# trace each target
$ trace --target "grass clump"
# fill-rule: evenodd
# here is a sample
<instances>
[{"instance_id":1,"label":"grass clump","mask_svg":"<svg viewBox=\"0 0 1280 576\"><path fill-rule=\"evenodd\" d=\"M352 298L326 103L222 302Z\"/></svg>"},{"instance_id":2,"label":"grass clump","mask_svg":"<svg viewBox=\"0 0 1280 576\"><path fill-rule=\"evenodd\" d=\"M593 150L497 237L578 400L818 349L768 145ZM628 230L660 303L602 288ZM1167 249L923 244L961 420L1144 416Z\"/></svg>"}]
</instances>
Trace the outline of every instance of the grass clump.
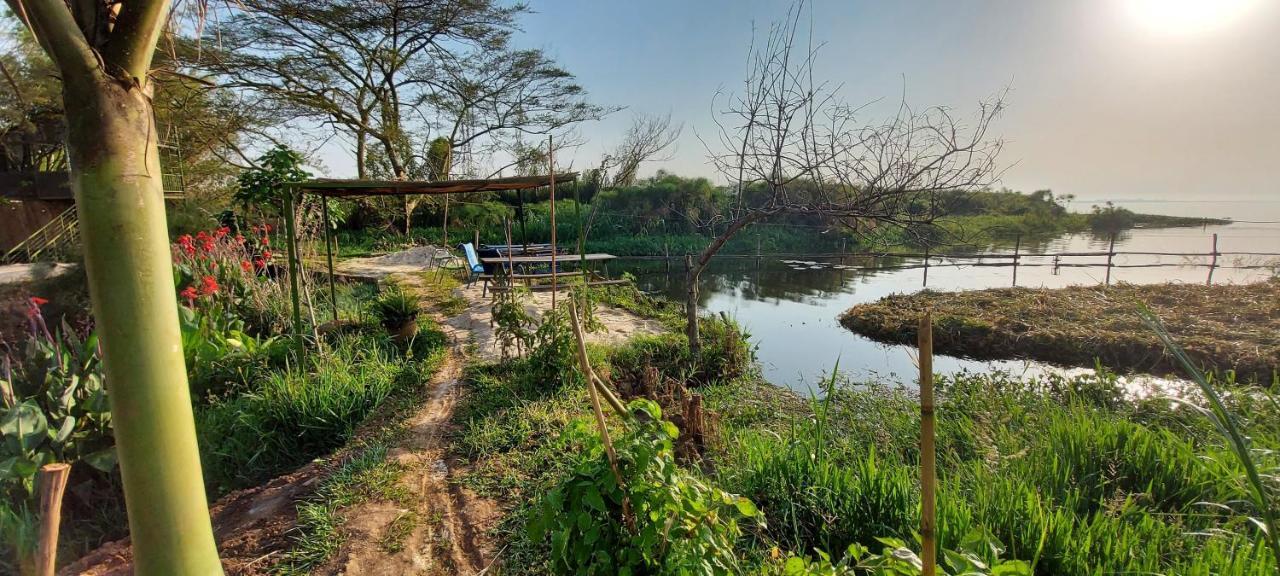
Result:
<instances>
[{"instance_id":1,"label":"grass clump","mask_svg":"<svg viewBox=\"0 0 1280 576\"><path fill-rule=\"evenodd\" d=\"M917 319L924 310L932 309L936 319L934 339L937 352L983 358L1028 358L1091 368L1096 360L1115 370L1167 373L1181 368L1156 336L1132 311L1143 301L1162 317L1170 333L1184 346L1187 355L1198 369L1222 375L1232 371L1241 380L1269 382L1280 366L1280 315L1275 314L1275 303L1280 300L1280 280L1252 284L1203 286L1186 284L1079 286L1057 289L1013 288L941 293L926 291L910 295L892 295L875 302L854 306L841 317L841 323L850 330L887 342L910 343L916 340Z\"/></svg>"}]
</instances>

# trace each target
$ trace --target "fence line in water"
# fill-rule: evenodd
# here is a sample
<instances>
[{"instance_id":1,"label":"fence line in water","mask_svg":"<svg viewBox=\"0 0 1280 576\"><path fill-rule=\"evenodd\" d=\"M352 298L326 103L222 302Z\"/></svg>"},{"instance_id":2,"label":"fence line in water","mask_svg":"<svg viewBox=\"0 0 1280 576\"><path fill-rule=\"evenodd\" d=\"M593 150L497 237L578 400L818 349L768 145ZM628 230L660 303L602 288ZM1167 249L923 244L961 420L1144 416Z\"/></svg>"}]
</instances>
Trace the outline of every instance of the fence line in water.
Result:
<instances>
[{"instance_id":1,"label":"fence line in water","mask_svg":"<svg viewBox=\"0 0 1280 576\"><path fill-rule=\"evenodd\" d=\"M946 267L1012 267L1012 285L1017 286L1017 269L1021 267L1053 267L1055 276L1061 268L1082 268L1093 267L1106 269L1105 284L1110 285L1112 268L1208 267L1206 285L1211 285L1214 271L1220 269L1280 269L1280 262L1253 265L1245 264L1219 265L1219 256L1280 257L1280 252L1234 251L1218 251L1218 234L1212 234L1212 251L1206 252L1173 252L1114 250L1115 235L1111 236L1107 251L1021 252L1021 235L1017 239L1013 253L932 253L926 248L924 252L889 252L885 251L785 253L763 253L757 244L757 254L717 254L715 258L754 258L758 267L765 257L818 258L840 258L842 265L845 258L918 258L923 260L918 264L857 267L878 270L924 269L923 283L927 285L929 268ZM1118 264L1113 261L1115 256L1162 256L1209 259L1207 263L1189 262L1130 264ZM622 258L637 260L665 260L669 271L671 260L686 256L668 253L660 255L626 256ZM1073 263L1062 262L1062 258L1097 258L1106 257L1106 262ZM1053 262L1022 262L1022 259L1053 258ZM935 259L953 262L934 264L930 262ZM982 260L1007 260L986 263Z\"/></svg>"}]
</instances>

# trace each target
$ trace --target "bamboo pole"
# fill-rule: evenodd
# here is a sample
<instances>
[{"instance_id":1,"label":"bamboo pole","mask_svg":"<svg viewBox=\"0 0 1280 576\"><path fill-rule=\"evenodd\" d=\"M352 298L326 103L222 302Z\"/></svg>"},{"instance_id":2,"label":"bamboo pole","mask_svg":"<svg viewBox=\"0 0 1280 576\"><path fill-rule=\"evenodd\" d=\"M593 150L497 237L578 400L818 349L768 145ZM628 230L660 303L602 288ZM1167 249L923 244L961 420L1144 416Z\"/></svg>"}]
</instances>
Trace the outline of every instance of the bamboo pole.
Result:
<instances>
[{"instance_id":1,"label":"bamboo pole","mask_svg":"<svg viewBox=\"0 0 1280 576\"><path fill-rule=\"evenodd\" d=\"M332 242L333 235L329 219L328 198L321 196L323 226L325 232L324 239L326 250L328 273L328 280L329 294L332 311L332 318L335 323L339 320L338 309L336 301L336 292L334 278L334 258Z\"/></svg>"},{"instance_id":2,"label":"bamboo pole","mask_svg":"<svg viewBox=\"0 0 1280 576\"><path fill-rule=\"evenodd\" d=\"M927 287L928 276L929 262L930 255L929 254L929 246L926 244L924 252L923 261L923 270L922 287Z\"/></svg>"},{"instance_id":3,"label":"bamboo pole","mask_svg":"<svg viewBox=\"0 0 1280 576\"><path fill-rule=\"evenodd\" d=\"M549 184L550 192L550 236L551 252L550 259L552 288L551 293L551 307L553 311L556 307L558 286L556 255L557 250L556 221L556 189L553 137L548 135L548 159L550 178Z\"/></svg>"},{"instance_id":4,"label":"bamboo pole","mask_svg":"<svg viewBox=\"0 0 1280 576\"><path fill-rule=\"evenodd\" d=\"M934 576L936 569L936 549L937 543L935 510L936 484L934 397L932 366L932 314L927 310L920 320L918 333L919 345L919 383L921 407L921 456L922 513L921 521L923 576Z\"/></svg>"},{"instance_id":5,"label":"bamboo pole","mask_svg":"<svg viewBox=\"0 0 1280 576\"><path fill-rule=\"evenodd\" d=\"M62 499L71 466L65 463L54 463L41 466L38 478L40 490L40 514L39 537L36 562L39 576L51 576L55 575L57 547L59 535Z\"/></svg>"},{"instance_id":6,"label":"bamboo pole","mask_svg":"<svg viewBox=\"0 0 1280 576\"><path fill-rule=\"evenodd\" d=\"M301 334L301 310L298 271L297 239L295 228L296 209L294 199L294 189L288 185L285 189L285 217L287 249L288 270L290 281L290 295L292 306L292 315L293 325L291 330L294 337L298 338Z\"/></svg>"},{"instance_id":7,"label":"bamboo pole","mask_svg":"<svg viewBox=\"0 0 1280 576\"><path fill-rule=\"evenodd\" d=\"M449 244L448 239L448 224L449 206L450 198L449 194L444 194L443 220L442 221L442 244L447 248Z\"/></svg>"}]
</instances>

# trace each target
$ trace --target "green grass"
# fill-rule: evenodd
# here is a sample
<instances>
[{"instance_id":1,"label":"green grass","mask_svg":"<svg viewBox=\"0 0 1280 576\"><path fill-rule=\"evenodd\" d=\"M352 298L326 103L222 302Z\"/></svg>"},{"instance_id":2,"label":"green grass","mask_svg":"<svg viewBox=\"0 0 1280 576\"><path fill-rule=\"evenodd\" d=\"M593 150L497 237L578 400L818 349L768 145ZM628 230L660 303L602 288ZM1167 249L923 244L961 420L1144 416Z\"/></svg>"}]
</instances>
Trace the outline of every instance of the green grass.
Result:
<instances>
[{"instance_id":1,"label":"green grass","mask_svg":"<svg viewBox=\"0 0 1280 576\"><path fill-rule=\"evenodd\" d=\"M247 392L198 409L196 418L206 482L214 493L255 484L342 446L371 412L395 392L427 380L443 357L445 343L443 334L426 325L408 350L399 349L378 329L338 335L327 349L310 352L304 366L292 366L282 371L265 373Z\"/></svg>"}]
</instances>

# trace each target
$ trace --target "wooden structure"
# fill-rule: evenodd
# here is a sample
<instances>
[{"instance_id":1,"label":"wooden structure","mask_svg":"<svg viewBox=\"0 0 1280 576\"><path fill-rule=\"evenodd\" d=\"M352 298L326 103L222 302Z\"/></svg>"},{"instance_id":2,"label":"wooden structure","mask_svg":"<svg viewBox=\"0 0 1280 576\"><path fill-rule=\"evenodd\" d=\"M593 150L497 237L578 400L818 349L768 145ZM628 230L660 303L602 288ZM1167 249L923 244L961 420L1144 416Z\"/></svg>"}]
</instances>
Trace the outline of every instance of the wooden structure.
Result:
<instances>
[{"instance_id":1,"label":"wooden structure","mask_svg":"<svg viewBox=\"0 0 1280 576\"><path fill-rule=\"evenodd\" d=\"M294 229L297 201L307 194L328 198L374 197L418 195L445 195L533 189L548 187L554 190L555 182L576 181L577 172L487 179L424 181L398 181L343 179L315 179L287 185L285 205L288 264L295 331L301 324L301 309L297 276L301 268L297 248L297 233ZM330 303L337 321L336 289L334 283L334 251L336 239L328 225L328 202L321 202L324 222L324 231ZM555 251L554 236L551 251Z\"/></svg>"}]
</instances>

